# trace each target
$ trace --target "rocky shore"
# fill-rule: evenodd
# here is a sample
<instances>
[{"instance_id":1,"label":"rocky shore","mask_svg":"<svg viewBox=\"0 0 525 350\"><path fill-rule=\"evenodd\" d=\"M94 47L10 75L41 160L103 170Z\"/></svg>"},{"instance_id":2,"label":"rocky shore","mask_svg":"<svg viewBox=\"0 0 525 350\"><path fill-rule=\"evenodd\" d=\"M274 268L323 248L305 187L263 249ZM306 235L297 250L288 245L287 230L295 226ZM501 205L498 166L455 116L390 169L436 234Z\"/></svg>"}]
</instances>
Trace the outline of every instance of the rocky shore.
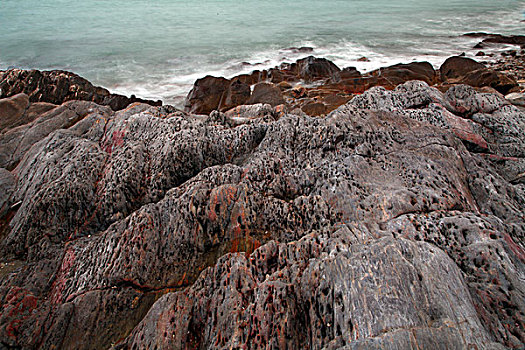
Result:
<instances>
[{"instance_id":1,"label":"rocky shore","mask_svg":"<svg viewBox=\"0 0 525 350\"><path fill-rule=\"evenodd\" d=\"M410 80L421 80L445 93L453 85L466 84L483 90L479 91L498 93L504 95L525 91L525 36L505 36L482 33L470 33L465 36L480 38L480 43L473 48L483 63L461 56L449 57L437 71L429 62L415 62L385 67L363 74L353 67L340 68L327 59L310 56L292 63L283 63L277 67L263 71L256 70L249 74L244 74L228 79L221 77L207 76L196 81L186 99L185 110L190 113L207 114L214 110L225 112L238 106L264 103L298 115L320 116L328 114L354 97L375 86L381 86L389 90ZM504 50L500 49L498 53L485 53L478 50L493 48L502 44L523 45L521 49ZM307 52L305 48L291 48Z\"/></svg>"},{"instance_id":2,"label":"rocky shore","mask_svg":"<svg viewBox=\"0 0 525 350\"><path fill-rule=\"evenodd\" d=\"M350 68L341 69L326 59L310 57L272 69L230 79L209 77L198 80L186 100L186 111L108 93L72 73L10 70L0 73L0 349L304 349L523 349L525 341L525 115L521 102L520 76L510 75L496 61L486 65L460 56L449 58L438 70L424 62L396 65L365 74Z\"/></svg>"}]
</instances>

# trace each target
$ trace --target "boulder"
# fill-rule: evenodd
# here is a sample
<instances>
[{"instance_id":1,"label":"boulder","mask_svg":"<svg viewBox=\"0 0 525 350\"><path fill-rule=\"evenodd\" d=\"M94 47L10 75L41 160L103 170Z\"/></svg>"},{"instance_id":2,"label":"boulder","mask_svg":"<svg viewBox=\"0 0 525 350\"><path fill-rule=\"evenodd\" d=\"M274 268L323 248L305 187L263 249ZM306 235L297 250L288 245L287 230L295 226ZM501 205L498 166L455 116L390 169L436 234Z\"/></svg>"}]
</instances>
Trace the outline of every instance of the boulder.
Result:
<instances>
[{"instance_id":1,"label":"boulder","mask_svg":"<svg viewBox=\"0 0 525 350\"><path fill-rule=\"evenodd\" d=\"M247 103L248 104L256 104L260 103L264 104L268 104L274 107L281 104L285 104L285 101L281 91L278 86L276 86L270 83L259 83L255 85L251 96Z\"/></svg>"},{"instance_id":2,"label":"boulder","mask_svg":"<svg viewBox=\"0 0 525 350\"><path fill-rule=\"evenodd\" d=\"M29 98L25 93L20 93L7 98L0 99L0 132L7 128L11 128L19 125L24 124L28 121L22 119L23 115L25 114L26 110L29 106Z\"/></svg>"},{"instance_id":3,"label":"boulder","mask_svg":"<svg viewBox=\"0 0 525 350\"><path fill-rule=\"evenodd\" d=\"M185 103L185 111L196 114L208 114L214 110L218 109L224 92L229 88L231 83L230 80L220 77L206 76L206 77L199 79L195 82L193 87L187 95Z\"/></svg>"},{"instance_id":4,"label":"boulder","mask_svg":"<svg viewBox=\"0 0 525 350\"><path fill-rule=\"evenodd\" d=\"M493 88L503 95L508 94L512 90L518 87L519 85L514 79L502 73L495 71L491 69L483 68L466 73L463 77L459 78L456 82L469 85L473 87L482 87L487 86Z\"/></svg>"},{"instance_id":5,"label":"boulder","mask_svg":"<svg viewBox=\"0 0 525 350\"><path fill-rule=\"evenodd\" d=\"M483 43L511 44L512 45L525 45L525 35L510 35L508 36L499 34L495 34L479 32L475 32L471 33L464 34L464 36L479 38L484 38Z\"/></svg>"},{"instance_id":6,"label":"boulder","mask_svg":"<svg viewBox=\"0 0 525 350\"><path fill-rule=\"evenodd\" d=\"M390 89L394 88L398 85L411 80L418 80L426 82L428 84L433 84L436 80L436 73L432 65L427 62L414 62L406 64L398 64L376 70L369 73L372 77L378 78L376 82L374 82L374 86L380 85Z\"/></svg>"},{"instance_id":7,"label":"boulder","mask_svg":"<svg viewBox=\"0 0 525 350\"><path fill-rule=\"evenodd\" d=\"M330 80L330 83L339 83L342 81L354 80L362 77L362 74L354 67L345 67L345 68L338 72L334 73Z\"/></svg>"},{"instance_id":8,"label":"boulder","mask_svg":"<svg viewBox=\"0 0 525 350\"><path fill-rule=\"evenodd\" d=\"M305 105L301 107L301 110L305 113L310 116L318 116L325 115L327 112L327 108L325 104L321 102L313 102Z\"/></svg>"},{"instance_id":9,"label":"boulder","mask_svg":"<svg viewBox=\"0 0 525 350\"><path fill-rule=\"evenodd\" d=\"M218 108L222 111L226 111L227 110L234 107L245 104L249 100L251 93L250 85L241 81L235 77L231 82L226 91L224 91Z\"/></svg>"},{"instance_id":10,"label":"boulder","mask_svg":"<svg viewBox=\"0 0 525 350\"><path fill-rule=\"evenodd\" d=\"M525 107L525 93L511 93L507 95L506 94L505 98L514 105L518 106Z\"/></svg>"},{"instance_id":11,"label":"boulder","mask_svg":"<svg viewBox=\"0 0 525 350\"><path fill-rule=\"evenodd\" d=\"M338 67L332 62L324 58L318 58L311 56L304 58L297 61L297 68L298 74L300 78L306 81L313 81L321 79L330 78L334 74L340 71L340 68Z\"/></svg>"},{"instance_id":12,"label":"boulder","mask_svg":"<svg viewBox=\"0 0 525 350\"><path fill-rule=\"evenodd\" d=\"M444 82L454 79L460 78L470 72L481 69L487 68L482 64L472 59L458 56L454 56L449 58L441 65L440 70L441 80Z\"/></svg>"}]
</instances>

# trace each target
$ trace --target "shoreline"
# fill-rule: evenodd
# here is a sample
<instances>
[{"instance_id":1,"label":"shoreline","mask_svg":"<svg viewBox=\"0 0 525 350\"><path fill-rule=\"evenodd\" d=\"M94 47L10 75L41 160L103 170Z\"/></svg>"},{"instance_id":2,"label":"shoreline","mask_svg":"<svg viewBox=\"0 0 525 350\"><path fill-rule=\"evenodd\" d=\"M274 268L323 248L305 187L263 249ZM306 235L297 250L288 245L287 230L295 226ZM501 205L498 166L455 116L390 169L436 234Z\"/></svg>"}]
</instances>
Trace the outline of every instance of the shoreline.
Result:
<instances>
[{"instance_id":1,"label":"shoreline","mask_svg":"<svg viewBox=\"0 0 525 350\"><path fill-rule=\"evenodd\" d=\"M493 91L507 88L500 74L464 57L452 57L438 72L450 85L445 93L420 81L408 81L389 91L377 87L366 90L325 118L286 113L278 106L255 104L199 117L170 107L133 103L118 111L94 102L115 97L70 72L32 72L32 78L17 82L14 74L10 86L25 87L35 101L43 97L86 98L62 103L32 102L24 92L0 100L0 247L0 299L4 306L0 319L0 343L13 348L115 349L158 348L273 348L344 347L406 349L410 343L422 348L481 349L521 348L525 338L522 320L525 285L523 280L525 223L525 112ZM313 57L273 72L271 78L331 79L338 75L341 81L379 81L386 76L400 80L416 75L428 79L438 78L430 63L408 64L367 77L348 69L341 71L328 61ZM280 97L269 83L247 91L245 85L224 79L230 102L248 92L252 95ZM476 89L458 82L489 77L501 78L495 87Z\"/></svg>"},{"instance_id":2,"label":"shoreline","mask_svg":"<svg viewBox=\"0 0 525 350\"><path fill-rule=\"evenodd\" d=\"M413 62L428 61L436 69L449 57L465 53L467 57L472 58L488 65L492 65L494 60L498 59L501 53L511 50L521 51L517 45L491 44L483 50L475 48L484 38L469 37L467 32L465 34L451 37L457 40L461 38L470 39L456 48L452 47L440 53L422 53L410 57L406 55L392 56L385 56L381 53L362 47L361 51L356 49L360 46L352 47L354 58L344 57L337 53L337 45L330 48L316 46L309 42L303 42L295 47L284 47L262 52L262 58L258 60L255 54L242 60L228 62L221 67L216 67L209 71L204 71L200 73L194 72L187 76L178 77L174 76L169 79L177 82L173 84L180 93L167 99L160 98L165 104L169 104L179 108L183 107L185 98L191 89L195 81L208 75L230 79L242 74L249 74L254 70L267 70L278 67L283 64L291 63L311 55L316 57L329 59L342 69L355 66L360 73L365 74L378 69L398 64L407 64ZM135 89L141 89L141 85L135 84L123 84L119 86L109 89L125 95L133 94L140 95ZM487 55L480 57L475 55L480 51L484 51ZM341 45L356 45L349 42L342 42ZM488 36L497 34L484 33ZM307 49L302 53L300 49ZM164 89L168 90L168 85ZM145 92L144 96L149 95Z\"/></svg>"}]
</instances>

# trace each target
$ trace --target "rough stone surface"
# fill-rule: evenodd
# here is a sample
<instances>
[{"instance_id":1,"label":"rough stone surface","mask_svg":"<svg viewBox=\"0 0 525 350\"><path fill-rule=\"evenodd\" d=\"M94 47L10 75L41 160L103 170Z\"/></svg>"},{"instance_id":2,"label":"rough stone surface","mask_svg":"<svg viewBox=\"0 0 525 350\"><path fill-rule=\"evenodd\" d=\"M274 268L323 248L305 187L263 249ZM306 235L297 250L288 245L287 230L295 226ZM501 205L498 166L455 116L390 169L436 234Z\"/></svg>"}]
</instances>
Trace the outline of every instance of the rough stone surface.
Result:
<instances>
[{"instance_id":1,"label":"rough stone surface","mask_svg":"<svg viewBox=\"0 0 525 350\"><path fill-rule=\"evenodd\" d=\"M0 346L8 348L121 349L240 348L385 349L521 349L525 340L525 179L525 112L498 95L481 93L465 85L452 86L445 94L421 81L411 81L391 90L374 87L323 118L286 114L284 108L261 104L237 107L224 114L216 111L207 116L182 113L170 108L136 104L118 112L85 101L68 102L44 114L32 122L2 135L0 153L9 170L0 170L0 186L6 189L0 198L4 210L0 222Z\"/></svg>"},{"instance_id":2,"label":"rough stone surface","mask_svg":"<svg viewBox=\"0 0 525 350\"><path fill-rule=\"evenodd\" d=\"M227 110L237 106L246 104L250 97L251 93L250 84L244 83L238 79L234 79L230 84L227 90L223 94L219 107L220 111L227 111Z\"/></svg>"}]
</instances>

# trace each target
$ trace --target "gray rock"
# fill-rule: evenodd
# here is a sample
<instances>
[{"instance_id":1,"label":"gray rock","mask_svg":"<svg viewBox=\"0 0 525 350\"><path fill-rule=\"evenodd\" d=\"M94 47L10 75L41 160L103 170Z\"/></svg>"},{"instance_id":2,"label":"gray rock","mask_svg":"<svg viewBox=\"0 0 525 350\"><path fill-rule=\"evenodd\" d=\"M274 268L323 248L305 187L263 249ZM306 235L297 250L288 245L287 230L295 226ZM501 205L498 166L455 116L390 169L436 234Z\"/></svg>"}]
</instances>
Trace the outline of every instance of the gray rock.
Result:
<instances>
[{"instance_id":1,"label":"gray rock","mask_svg":"<svg viewBox=\"0 0 525 350\"><path fill-rule=\"evenodd\" d=\"M445 95L421 82L409 82L391 91L375 87L323 118L289 115L263 105L236 108L235 112L197 116L140 103L118 112L84 103L65 104L41 116L3 144L16 144L18 164L10 174L4 172L8 186L5 203L18 203L8 216L2 215L4 231L0 245L1 263L16 261L16 270L0 274L0 340L4 347L39 348L143 348L287 348L476 348L481 349L518 348L524 343L525 257L525 188L518 178L522 170L523 113L503 99L459 86ZM10 152L1 154L14 163Z\"/></svg>"}]
</instances>

